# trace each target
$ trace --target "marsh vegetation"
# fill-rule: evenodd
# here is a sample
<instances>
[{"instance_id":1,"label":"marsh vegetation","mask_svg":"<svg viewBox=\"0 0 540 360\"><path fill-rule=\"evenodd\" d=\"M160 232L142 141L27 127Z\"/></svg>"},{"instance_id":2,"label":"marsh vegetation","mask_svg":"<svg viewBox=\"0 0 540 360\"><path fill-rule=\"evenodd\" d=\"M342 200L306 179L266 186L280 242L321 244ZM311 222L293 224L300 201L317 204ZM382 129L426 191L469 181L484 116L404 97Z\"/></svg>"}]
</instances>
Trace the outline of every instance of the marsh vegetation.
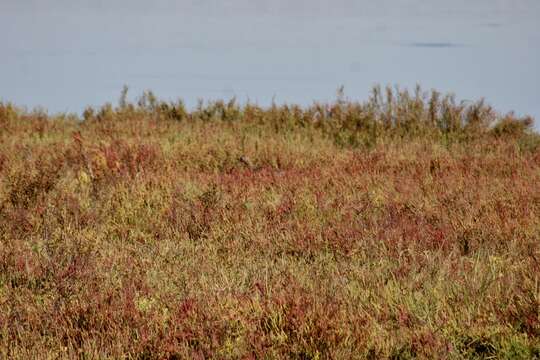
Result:
<instances>
[{"instance_id":1,"label":"marsh vegetation","mask_svg":"<svg viewBox=\"0 0 540 360\"><path fill-rule=\"evenodd\" d=\"M23 110L11 104L0 104L0 358L126 358L151 359L208 358L293 358L302 359L395 358L532 358L540 356L540 137L531 130L532 119L497 113L484 102L464 103L443 93L376 88L367 102L350 101L341 90L335 102L310 106L237 104L234 100L207 102L188 110L181 101L163 102L149 91L131 103L125 90L118 104L86 109L82 117Z\"/></svg>"}]
</instances>

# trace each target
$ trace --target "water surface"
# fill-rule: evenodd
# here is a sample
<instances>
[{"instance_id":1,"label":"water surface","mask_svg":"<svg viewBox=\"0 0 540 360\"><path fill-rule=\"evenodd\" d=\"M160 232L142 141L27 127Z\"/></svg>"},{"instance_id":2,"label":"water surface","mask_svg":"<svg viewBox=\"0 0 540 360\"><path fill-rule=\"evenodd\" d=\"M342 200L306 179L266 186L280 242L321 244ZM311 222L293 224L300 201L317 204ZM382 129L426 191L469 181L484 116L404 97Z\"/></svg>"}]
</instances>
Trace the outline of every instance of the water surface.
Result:
<instances>
[{"instance_id":1,"label":"water surface","mask_svg":"<svg viewBox=\"0 0 540 360\"><path fill-rule=\"evenodd\" d=\"M424 87L456 93L459 99L476 99L484 97L500 111L516 110L517 114L531 114L540 120L540 53L540 2L536 0L453 0L368 1L278 0L181 1L157 0L152 2L135 0L99 1L62 0L26 1L5 0L0 3L0 32L3 44L0 48L0 99L31 107L40 105L52 112L63 111L79 112L86 106L117 100L123 85L128 83L132 97L150 88L160 97L167 99L183 98L192 106L198 98L228 98L235 96L242 101L250 100L265 105L272 101L307 104L315 100L327 101L334 98L336 89L343 84L350 99L365 99L372 85L378 83L412 88L418 82Z\"/></svg>"}]
</instances>

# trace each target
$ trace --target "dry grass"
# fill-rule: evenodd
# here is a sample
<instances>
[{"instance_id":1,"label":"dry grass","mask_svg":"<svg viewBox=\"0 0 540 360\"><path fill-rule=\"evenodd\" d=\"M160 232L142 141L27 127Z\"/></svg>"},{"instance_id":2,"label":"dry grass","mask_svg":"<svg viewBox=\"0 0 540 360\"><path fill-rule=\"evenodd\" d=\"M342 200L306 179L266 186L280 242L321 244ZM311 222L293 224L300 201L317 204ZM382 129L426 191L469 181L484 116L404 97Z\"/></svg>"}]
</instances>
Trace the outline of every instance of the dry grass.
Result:
<instances>
[{"instance_id":1,"label":"dry grass","mask_svg":"<svg viewBox=\"0 0 540 360\"><path fill-rule=\"evenodd\" d=\"M315 104L310 107L276 106L266 109L215 101L188 112L182 103L163 103L147 92L136 105L121 99L120 106L86 110L82 123L69 116L50 117L40 112L26 112L8 104L0 104L0 358L163 359L198 358L396 359L417 358L540 358L540 140L530 129L532 120L498 115L483 103L464 105L434 92L429 94L374 90L374 96L363 105L346 100L341 93L334 104Z\"/></svg>"}]
</instances>

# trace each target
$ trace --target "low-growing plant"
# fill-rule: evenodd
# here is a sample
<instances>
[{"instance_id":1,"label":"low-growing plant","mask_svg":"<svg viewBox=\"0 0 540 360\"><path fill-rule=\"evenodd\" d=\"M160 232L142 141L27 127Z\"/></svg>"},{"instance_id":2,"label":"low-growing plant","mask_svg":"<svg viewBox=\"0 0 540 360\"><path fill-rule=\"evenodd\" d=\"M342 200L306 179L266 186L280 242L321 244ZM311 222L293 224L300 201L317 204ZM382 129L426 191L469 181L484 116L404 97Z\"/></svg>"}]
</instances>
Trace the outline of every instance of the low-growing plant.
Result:
<instances>
[{"instance_id":1,"label":"low-growing plant","mask_svg":"<svg viewBox=\"0 0 540 360\"><path fill-rule=\"evenodd\" d=\"M129 101L125 87L117 106L88 107L79 119L0 104L0 359L44 358L216 359L276 359L536 358L540 357L540 296L538 284L540 267L540 136L533 130L531 118L496 113L486 102L459 102L453 95L376 86L367 102L352 101L340 88L335 101L308 106L239 104L235 100L202 102L191 110L181 101L165 103L148 90L134 103Z\"/></svg>"}]
</instances>

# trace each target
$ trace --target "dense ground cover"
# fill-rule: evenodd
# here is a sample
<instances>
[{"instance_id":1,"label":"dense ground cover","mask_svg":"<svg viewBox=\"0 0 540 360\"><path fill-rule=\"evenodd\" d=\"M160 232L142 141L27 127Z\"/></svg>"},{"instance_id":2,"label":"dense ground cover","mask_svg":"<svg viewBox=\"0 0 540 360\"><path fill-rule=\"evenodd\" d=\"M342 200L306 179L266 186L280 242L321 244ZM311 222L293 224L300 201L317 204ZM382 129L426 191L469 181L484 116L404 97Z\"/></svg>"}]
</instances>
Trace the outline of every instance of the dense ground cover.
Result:
<instances>
[{"instance_id":1,"label":"dense ground cover","mask_svg":"<svg viewBox=\"0 0 540 360\"><path fill-rule=\"evenodd\" d=\"M304 108L283 105L264 108L215 101L188 112L181 102L160 102L148 91L133 105L123 95L119 105L86 110L82 121L67 115L50 116L38 111L24 111L9 104L0 104L0 358L288 358L309 359L338 358L531 358L540 356L540 139L530 130L531 119L498 115L484 103L464 104L434 92L429 94L374 90L373 98L363 104L348 101L341 93L335 103Z\"/></svg>"}]
</instances>

